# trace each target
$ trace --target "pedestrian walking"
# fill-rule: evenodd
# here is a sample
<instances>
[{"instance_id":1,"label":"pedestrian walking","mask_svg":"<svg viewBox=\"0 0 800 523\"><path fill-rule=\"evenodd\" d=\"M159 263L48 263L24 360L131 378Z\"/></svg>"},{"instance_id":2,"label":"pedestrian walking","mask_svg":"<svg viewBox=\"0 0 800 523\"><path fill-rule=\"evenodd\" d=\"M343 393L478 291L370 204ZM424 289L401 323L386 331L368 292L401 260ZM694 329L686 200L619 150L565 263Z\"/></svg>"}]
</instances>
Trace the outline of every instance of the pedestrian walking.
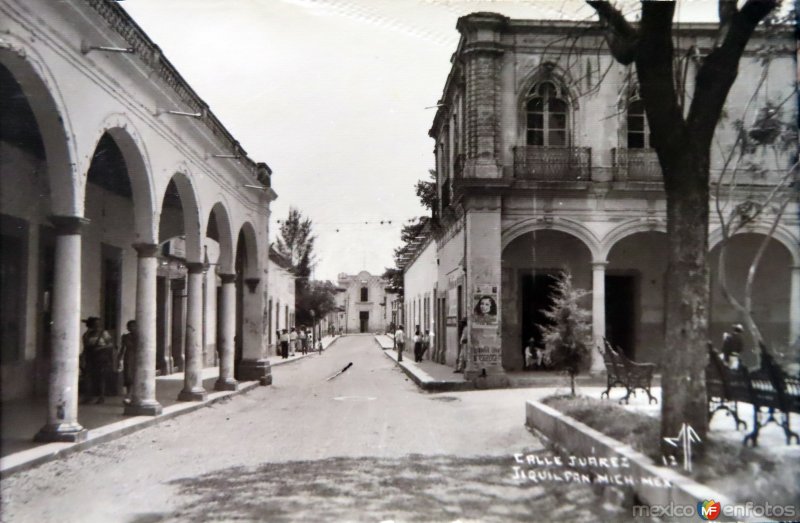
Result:
<instances>
[{"instance_id":1,"label":"pedestrian walking","mask_svg":"<svg viewBox=\"0 0 800 523\"><path fill-rule=\"evenodd\" d=\"M283 329L281 335L280 339L281 351L281 356L284 360L288 358L289 350L289 335L286 329Z\"/></svg>"},{"instance_id":2,"label":"pedestrian walking","mask_svg":"<svg viewBox=\"0 0 800 523\"><path fill-rule=\"evenodd\" d=\"M414 361L417 362L421 361L422 343L422 336L420 332L419 326L417 326L413 335L412 340L414 344Z\"/></svg>"},{"instance_id":3,"label":"pedestrian walking","mask_svg":"<svg viewBox=\"0 0 800 523\"><path fill-rule=\"evenodd\" d=\"M296 351L298 335L295 327L292 327L289 337L291 356L294 356Z\"/></svg>"},{"instance_id":4,"label":"pedestrian walking","mask_svg":"<svg viewBox=\"0 0 800 523\"><path fill-rule=\"evenodd\" d=\"M82 342L88 381L88 388L87 395L83 402L88 403L92 398L96 397L95 403L99 404L104 403L107 381L113 365L113 341L109 333L101 327L100 317L90 317L84 320L88 330L83 335Z\"/></svg>"},{"instance_id":5,"label":"pedestrian walking","mask_svg":"<svg viewBox=\"0 0 800 523\"><path fill-rule=\"evenodd\" d=\"M469 337L466 318L463 318L459 326L460 335L459 336L459 343L457 355L456 368L453 373L462 373L466 366L466 351Z\"/></svg>"},{"instance_id":6,"label":"pedestrian walking","mask_svg":"<svg viewBox=\"0 0 800 523\"><path fill-rule=\"evenodd\" d=\"M136 355L138 348L138 338L137 325L135 320L130 320L126 325L128 332L122 336L119 354L117 356L117 369L123 373L123 384L125 388L125 396L123 403L128 404L132 401L134 382L135 377Z\"/></svg>"},{"instance_id":7,"label":"pedestrian walking","mask_svg":"<svg viewBox=\"0 0 800 523\"><path fill-rule=\"evenodd\" d=\"M431 338L429 330L425 330L425 332L422 337L422 345L419 359L420 363L423 360L424 356L430 347L431 343Z\"/></svg>"},{"instance_id":8,"label":"pedestrian walking","mask_svg":"<svg viewBox=\"0 0 800 523\"><path fill-rule=\"evenodd\" d=\"M398 356L398 362L402 362L402 355L404 347L405 340L405 336L402 325L400 325L395 333L395 342L397 350Z\"/></svg>"},{"instance_id":9,"label":"pedestrian walking","mask_svg":"<svg viewBox=\"0 0 800 523\"><path fill-rule=\"evenodd\" d=\"M308 350L308 337L305 326L302 326L298 335L298 336L302 354L307 354Z\"/></svg>"}]
</instances>

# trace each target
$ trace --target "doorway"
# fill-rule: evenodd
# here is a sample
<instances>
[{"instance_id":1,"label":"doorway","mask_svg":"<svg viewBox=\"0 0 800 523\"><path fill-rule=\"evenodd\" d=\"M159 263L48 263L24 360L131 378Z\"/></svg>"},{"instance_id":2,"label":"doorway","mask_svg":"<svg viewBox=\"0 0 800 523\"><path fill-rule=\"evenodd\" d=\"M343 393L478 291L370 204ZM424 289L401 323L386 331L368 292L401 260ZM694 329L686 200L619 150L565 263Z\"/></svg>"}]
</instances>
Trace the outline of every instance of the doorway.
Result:
<instances>
[{"instance_id":1,"label":"doorway","mask_svg":"<svg viewBox=\"0 0 800 523\"><path fill-rule=\"evenodd\" d=\"M539 326L551 325L552 321L546 317L545 312L551 305L552 297L556 284L555 276L560 272L557 270L537 270L536 273L521 273L521 323L521 349L524 362L524 349L530 339L534 340L534 347L544 348L543 337Z\"/></svg>"},{"instance_id":2,"label":"doorway","mask_svg":"<svg viewBox=\"0 0 800 523\"><path fill-rule=\"evenodd\" d=\"M366 311L359 312L360 328L360 333L369 333L369 313L370 312Z\"/></svg>"},{"instance_id":3,"label":"doorway","mask_svg":"<svg viewBox=\"0 0 800 523\"><path fill-rule=\"evenodd\" d=\"M619 347L629 359L635 360L637 315L638 305L638 276L634 274L607 275L605 279L606 337L614 347Z\"/></svg>"},{"instance_id":4,"label":"doorway","mask_svg":"<svg viewBox=\"0 0 800 523\"><path fill-rule=\"evenodd\" d=\"M117 339L120 332L120 326L122 321L120 317L121 305L121 276L122 252L120 248L105 244L101 244L102 258L101 279L102 285L100 298L101 304L100 308L105 329L109 331L113 338Z\"/></svg>"}]
</instances>

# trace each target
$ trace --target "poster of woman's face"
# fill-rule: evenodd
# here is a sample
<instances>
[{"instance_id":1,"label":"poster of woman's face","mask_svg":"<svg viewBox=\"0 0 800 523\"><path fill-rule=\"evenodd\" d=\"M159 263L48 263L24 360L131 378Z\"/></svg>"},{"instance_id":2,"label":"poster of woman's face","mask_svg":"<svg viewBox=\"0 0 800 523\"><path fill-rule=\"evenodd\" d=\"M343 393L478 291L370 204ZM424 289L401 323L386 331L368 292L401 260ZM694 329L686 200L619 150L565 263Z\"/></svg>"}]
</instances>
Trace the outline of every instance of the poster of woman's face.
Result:
<instances>
[{"instance_id":1,"label":"poster of woman's face","mask_svg":"<svg viewBox=\"0 0 800 523\"><path fill-rule=\"evenodd\" d=\"M493 296L487 295L475 295L473 314L473 319L476 324L489 325L495 325L497 321L497 315L498 309L496 300Z\"/></svg>"}]
</instances>

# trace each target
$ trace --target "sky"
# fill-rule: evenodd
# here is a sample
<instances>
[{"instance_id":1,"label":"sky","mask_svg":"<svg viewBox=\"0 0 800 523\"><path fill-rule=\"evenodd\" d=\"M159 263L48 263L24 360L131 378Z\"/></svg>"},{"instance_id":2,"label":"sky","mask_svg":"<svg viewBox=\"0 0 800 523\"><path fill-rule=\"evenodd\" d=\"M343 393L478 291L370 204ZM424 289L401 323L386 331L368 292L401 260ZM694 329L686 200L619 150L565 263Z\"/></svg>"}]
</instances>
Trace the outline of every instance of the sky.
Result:
<instances>
[{"instance_id":1,"label":"sky","mask_svg":"<svg viewBox=\"0 0 800 523\"><path fill-rule=\"evenodd\" d=\"M161 49L253 159L265 162L273 169L272 185L279 198L272 204L271 241L276 238L280 221L295 206L315 224L317 263L314 278L335 280L340 272L352 274L365 270L377 275L393 265L393 249L400 245L400 228L407 220L427 213L415 195L414 184L434 167L433 142L428 133L459 37L455 27L458 16L477 11L494 11L516 18L591 18L592 10L578 0L125 0L121 4ZM686 0L678 5L681 19L706 20L715 13L716 0Z\"/></svg>"}]
</instances>

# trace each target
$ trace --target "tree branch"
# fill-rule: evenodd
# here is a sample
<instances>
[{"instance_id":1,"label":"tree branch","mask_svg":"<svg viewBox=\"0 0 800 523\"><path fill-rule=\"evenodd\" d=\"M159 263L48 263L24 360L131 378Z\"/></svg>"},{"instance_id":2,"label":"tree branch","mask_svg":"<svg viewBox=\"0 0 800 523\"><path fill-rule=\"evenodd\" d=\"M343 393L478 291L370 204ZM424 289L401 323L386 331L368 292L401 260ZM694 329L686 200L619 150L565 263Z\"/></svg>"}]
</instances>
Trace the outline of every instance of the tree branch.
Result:
<instances>
[{"instance_id":1,"label":"tree branch","mask_svg":"<svg viewBox=\"0 0 800 523\"><path fill-rule=\"evenodd\" d=\"M627 65L633 62L636 58L638 47L639 33L609 1L603 0L587 0L587 4L594 8L598 15L603 26L605 38L613 57L623 65Z\"/></svg>"},{"instance_id":2,"label":"tree branch","mask_svg":"<svg viewBox=\"0 0 800 523\"><path fill-rule=\"evenodd\" d=\"M722 17L720 30L725 32L722 44L711 52L701 65L696 78L695 95L690 107L687 123L699 147L705 148L709 147L729 91L737 76L739 61L747 43L759 22L777 6L777 0L748 0L740 10L734 12L728 7L724 8L720 4L720 13Z\"/></svg>"},{"instance_id":3,"label":"tree branch","mask_svg":"<svg viewBox=\"0 0 800 523\"><path fill-rule=\"evenodd\" d=\"M642 6L642 14L640 28L639 49L636 61L636 68L641 94L652 135L653 145L657 152L664 172L665 187L669 194L670 190L686 185L678 181L682 179L690 180L693 175L681 162L692 159L694 146L689 136L678 101L673 78L673 57L672 24L675 8L675 2L643 1Z\"/></svg>"},{"instance_id":4,"label":"tree branch","mask_svg":"<svg viewBox=\"0 0 800 523\"><path fill-rule=\"evenodd\" d=\"M718 12L720 24L720 27L725 27L729 22L734 15L738 12L736 0L718 0Z\"/></svg>"}]
</instances>

